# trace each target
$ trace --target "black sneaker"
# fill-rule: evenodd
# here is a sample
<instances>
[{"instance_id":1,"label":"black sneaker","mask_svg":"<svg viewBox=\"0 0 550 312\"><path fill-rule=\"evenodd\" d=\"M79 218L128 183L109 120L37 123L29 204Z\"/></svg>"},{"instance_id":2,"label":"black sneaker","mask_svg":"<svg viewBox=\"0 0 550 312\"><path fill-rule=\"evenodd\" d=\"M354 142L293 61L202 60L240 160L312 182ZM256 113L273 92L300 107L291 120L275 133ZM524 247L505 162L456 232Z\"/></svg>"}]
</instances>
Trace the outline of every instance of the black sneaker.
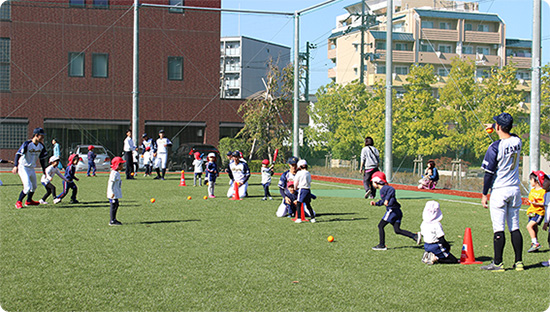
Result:
<instances>
[{"instance_id":1,"label":"black sneaker","mask_svg":"<svg viewBox=\"0 0 550 312\"><path fill-rule=\"evenodd\" d=\"M119 221L117 220L116 220L112 221L110 221L109 224L111 226L118 226L123 224Z\"/></svg>"},{"instance_id":2,"label":"black sneaker","mask_svg":"<svg viewBox=\"0 0 550 312\"><path fill-rule=\"evenodd\" d=\"M161 179L161 177L159 176L157 176L153 179Z\"/></svg>"},{"instance_id":3,"label":"black sneaker","mask_svg":"<svg viewBox=\"0 0 550 312\"><path fill-rule=\"evenodd\" d=\"M372 246L372 250L383 251L387 250L387 246L379 244L377 245L373 247Z\"/></svg>"},{"instance_id":4,"label":"black sneaker","mask_svg":"<svg viewBox=\"0 0 550 312\"><path fill-rule=\"evenodd\" d=\"M371 198L371 190L369 190L365 193L364 198L367 199Z\"/></svg>"},{"instance_id":5,"label":"black sneaker","mask_svg":"<svg viewBox=\"0 0 550 312\"><path fill-rule=\"evenodd\" d=\"M76 200L70 200L69 204L70 203L71 204L76 204L81 203L79 201L75 199Z\"/></svg>"}]
</instances>

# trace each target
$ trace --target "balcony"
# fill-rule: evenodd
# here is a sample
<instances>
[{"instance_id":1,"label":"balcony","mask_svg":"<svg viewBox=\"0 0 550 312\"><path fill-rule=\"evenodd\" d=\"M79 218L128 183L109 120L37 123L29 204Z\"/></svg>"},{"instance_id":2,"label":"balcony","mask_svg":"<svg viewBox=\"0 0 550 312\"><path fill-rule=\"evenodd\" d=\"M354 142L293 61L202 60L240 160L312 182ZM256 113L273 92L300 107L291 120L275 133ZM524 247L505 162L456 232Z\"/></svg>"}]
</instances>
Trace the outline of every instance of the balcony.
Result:
<instances>
[{"instance_id":1,"label":"balcony","mask_svg":"<svg viewBox=\"0 0 550 312\"><path fill-rule=\"evenodd\" d=\"M333 60L331 59L336 59L337 55L336 48L332 49L329 49L327 52L327 58Z\"/></svg>"},{"instance_id":2,"label":"balcony","mask_svg":"<svg viewBox=\"0 0 550 312\"><path fill-rule=\"evenodd\" d=\"M490 32L470 31L465 31L465 38L464 42L472 43L495 44L500 44L502 43L501 36L499 32Z\"/></svg>"},{"instance_id":3,"label":"balcony","mask_svg":"<svg viewBox=\"0 0 550 312\"><path fill-rule=\"evenodd\" d=\"M510 64L511 62L515 63L517 68L531 68L532 63L532 59L529 57L507 56L509 57L506 57L506 64Z\"/></svg>"},{"instance_id":4,"label":"balcony","mask_svg":"<svg viewBox=\"0 0 550 312\"><path fill-rule=\"evenodd\" d=\"M455 53L430 52L419 52L419 58L418 62L420 63L439 64L451 64L453 58L459 57L459 55Z\"/></svg>"},{"instance_id":5,"label":"balcony","mask_svg":"<svg viewBox=\"0 0 550 312\"><path fill-rule=\"evenodd\" d=\"M402 63L414 63L414 51L407 51L393 50L392 53L392 60L393 62ZM377 49L374 53L380 54L380 57L378 58L378 62L385 62L386 58L386 51Z\"/></svg>"},{"instance_id":6,"label":"balcony","mask_svg":"<svg viewBox=\"0 0 550 312\"><path fill-rule=\"evenodd\" d=\"M336 72L335 68L332 68L328 69L328 78L336 78Z\"/></svg>"},{"instance_id":7,"label":"balcony","mask_svg":"<svg viewBox=\"0 0 550 312\"><path fill-rule=\"evenodd\" d=\"M438 41L451 41L455 42L458 41L458 30L436 29L426 28L422 28L421 31L421 39L433 40Z\"/></svg>"},{"instance_id":8,"label":"balcony","mask_svg":"<svg viewBox=\"0 0 550 312\"><path fill-rule=\"evenodd\" d=\"M496 55L471 54L466 54L461 56L462 61L463 60L474 60L476 65L483 66L489 66L487 67L496 66L502 66L500 57Z\"/></svg>"}]
</instances>

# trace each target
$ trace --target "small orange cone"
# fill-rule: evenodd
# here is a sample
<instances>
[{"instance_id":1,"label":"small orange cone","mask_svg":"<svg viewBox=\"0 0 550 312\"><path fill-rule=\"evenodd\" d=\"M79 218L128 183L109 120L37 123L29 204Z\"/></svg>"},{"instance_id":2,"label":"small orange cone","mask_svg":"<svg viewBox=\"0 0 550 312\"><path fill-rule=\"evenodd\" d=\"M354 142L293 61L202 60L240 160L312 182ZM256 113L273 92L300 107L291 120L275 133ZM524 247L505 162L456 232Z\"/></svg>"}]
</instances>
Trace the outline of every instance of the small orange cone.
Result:
<instances>
[{"instance_id":1,"label":"small orange cone","mask_svg":"<svg viewBox=\"0 0 550 312\"><path fill-rule=\"evenodd\" d=\"M181 178L179 187L180 186L186 186L185 177L185 173L183 169L181 172Z\"/></svg>"},{"instance_id":2,"label":"small orange cone","mask_svg":"<svg viewBox=\"0 0 550 312\"><path fill-rule=\"evenodd\" d=\"M234 193L232 197L232 198L229 199L231 200L241 200L241 199L239 195L239 189L238 182L235 181L233 184L234 186Z\"/></svg>"},{"instance_id":3,"label":"small orange cone","mask_svg":"<svg viewBox=\"0 0 550 312\"><path fill-rule=\"evenodd\" d=\"M303 222L307 222L310 221L305 218L304 205L306 204L302 203L300 209L301 214L299 215L301 215L300 220ZM292 221L296 221L298 218L298 212L297 210L295 218L293 219L292 220Z\"/></svg>"},{"instance_id":4,"label":"small orange cone","mask_svg":"<svg viewBox=\"0 0 550 312\"><path fill-rule=\"evenodd\" d=\"M460 263L465 265L474 264L480 264L483 262L479 261L475 261L474 251L473 248L473 243L471 231L471 228L466 228L465 231L462 250L461 254Z\"/></svg>"}]
</instances>

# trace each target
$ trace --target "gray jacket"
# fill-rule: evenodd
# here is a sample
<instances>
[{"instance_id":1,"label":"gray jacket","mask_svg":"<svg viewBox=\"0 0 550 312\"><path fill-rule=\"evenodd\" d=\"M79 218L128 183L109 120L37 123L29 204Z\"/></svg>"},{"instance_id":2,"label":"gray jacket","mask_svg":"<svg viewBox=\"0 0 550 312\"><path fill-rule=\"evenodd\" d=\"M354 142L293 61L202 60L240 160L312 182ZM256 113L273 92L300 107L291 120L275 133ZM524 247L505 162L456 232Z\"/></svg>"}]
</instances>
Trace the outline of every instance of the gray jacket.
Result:
<instances>
[{"instance_id":1,"label":"gray jacket","mask_svg":"<svg viewBox=\"0 0 550 312\"><path fill-rule=\"evenodd\" d=\"M368 170L376 168L379 166L379 152L375 147L371 146L366 146L362 149L361 154L361 161L362 169Z\"/></svg>"}]
</instances>

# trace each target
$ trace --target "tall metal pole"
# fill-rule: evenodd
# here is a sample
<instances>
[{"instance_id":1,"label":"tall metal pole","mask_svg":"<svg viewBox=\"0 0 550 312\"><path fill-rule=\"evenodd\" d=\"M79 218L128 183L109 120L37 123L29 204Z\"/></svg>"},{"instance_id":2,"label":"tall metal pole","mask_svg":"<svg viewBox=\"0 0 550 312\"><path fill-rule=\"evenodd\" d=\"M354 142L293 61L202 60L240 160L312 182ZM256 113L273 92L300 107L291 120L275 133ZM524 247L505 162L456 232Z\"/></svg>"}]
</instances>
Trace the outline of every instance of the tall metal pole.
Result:
<instances>
[{"instance_id":1,"label":"tall metal pole","mask_svg":"<svg viewBox=\"0 0 550 312\"><path fill-rule=\"evenodd\" d=\"M299 70L299 15L298 11L295 11L294 16L295 27L294 32L295 32L294 43L294 88L293 111L293 156L299 157L299 77L300 79Z\"/></svg>"},{"instance_id":2,"label":"tall metal pole","mask_svg":"<svg viewBox=\"0 0 550 312\"><path fill-rule=\"evenodd\" d=\"M138 13L139 5L139 0L134 0L134 35L133 58L133 89L132 93L133 97L132 114L132 138L135 144L138 145L139 125L139 11Z\"/></svg>"},{"instance_id":3,"label":"tall metal pole","mask_svg":"<svg viewBox=\"0 0 550 312\"><path fill-rule=\"evenodd\" d=\"M364 48L365 42L364 44L365 30L365 1L361 0L362 5L361 24L360 31L361 29L361 34L360 61L360 83L363 84L364 82Z\"/></svg>"},{"instance_id":4,"label":"tall metal pole","mask_svg":"<svg viewBox=\"0 0 550 312\"><path fill-rule=\"evenodd\" d=\"M530 172L535 171L540 169L540 98L541 58L541 14L542 0L533 0L533 29L532 52L532 78L531 99L530 122L530 158Z\"/></svg>"},{"instance_id":5,"label":"tall metal pole","mask_svg":"<svg viewBox=\"0 0 550 312\"><path fill-rule=\"evenodd\" d=\"M393 0L387 0L387 19L386 42L386 98L385 121L385 153L384 170L388 181L392 181L392 167L393 169L392 158L392 30L393 8Z\"/></svg>"}]
</instances>

